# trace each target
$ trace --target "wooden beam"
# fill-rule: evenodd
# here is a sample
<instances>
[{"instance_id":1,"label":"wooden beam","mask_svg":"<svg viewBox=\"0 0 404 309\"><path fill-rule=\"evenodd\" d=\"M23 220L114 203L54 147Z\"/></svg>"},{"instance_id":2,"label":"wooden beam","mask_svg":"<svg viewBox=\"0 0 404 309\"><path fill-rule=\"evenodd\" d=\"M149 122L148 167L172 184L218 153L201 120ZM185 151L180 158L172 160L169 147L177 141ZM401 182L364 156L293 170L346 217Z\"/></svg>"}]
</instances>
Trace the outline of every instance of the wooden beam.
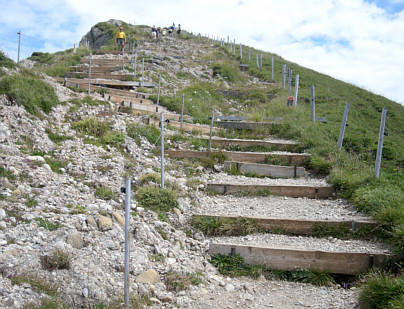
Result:
<instances>
[{"instance_id":1,"label":"wooden beam","mask_svg":"<svg viewBox=\"0 0 404 309\"><path fill-rule=\"evenodd\" d=\"M283 232L291 233L295 235L312 235L318 227L331 228L329 229L335 228L347 230L362 230L364 229L369 230L377 227L377 223L371 220L367 221L363 220L338 220L304 219L274 218L254 216L240 216L224 215L202 214L194 214L193 218L207 218L225 222L229 225L236 224L242 219L257 227L264 232L272 232L276 230L280 230Z\"/></svg>"},{"instance_id":2,"label":"wooden beam","mask_svg":"<svg viewBox=\"0 0 404 309\"><path fill-rule=\"evenodd\" d=\"M187 132L192 132L196 131L201 133L202 134L209 134L210 130L210 126L204 125L192 124L184 122L183 123L182 129ZM167 124L173 127L180 128L180 122L178 121L171 121ZM159 120L155 119L150 119L149 123L154 125L158 127L159 125ZM184 119L191 120L192 118L184 115ZM213 132L217 132L217 128L213 128Z\"/></svg>"},{"instance_id":3,"label":"wooden beam","mask_svg":"<svg viewBox=\"0 0 404 309\"><path fill-rule=\"evenodd\" d=\"M243 174L249 173L251 174L255 174L259 176L264 176L280 178L288 178L301 177L305 176L305 167L289 166L283 166L263 164L249 163L230 161L224 161L224 168L229 171L233 170L237 170L239 172Z\"/></svg>"},{"instance_id":4,"label":"wooden beam","mask_svg":"<svg viewBox=\"0 0 404 309\"><path fill-rule=\"evenodd\" d=\"M264 185L252 184L254 185L246 184L221 184L209 183L207 185L207 189L214 192L221 194L238 194L242 193L251 194L260 194L268 192L273 195L291 197L305 197L315 199L325 199L330 198L334 196L334 188L329 186L296 186L284 185L286 186L278 185Z\"/></svg>"},{"instance_id":5,"label":"wooden beam","mask_svg":"<svg viewBox=\"0 0 404 309\"><path fill-rule=\"evenodd\" d=\"M373 266L378 267L382 266L384 262L388 259L389 255L380 253L374 254L354 252L331 252L316 250L301 250L286 248L277 248L228 244L211 242L209 248L209 254L235 255L238 254L243 258L245 263L256 265L264 265L271 269L281 270L310 269L318 271L327 271L331 273L353 275L366 272Z\"/></svg>"},{"instance_id":6,"label":"wooden beam","mask_svg":"<svg viewBox=\"0 0 404 309\"><path fill-rule=\"evenodd\" d=\"M228 139L216 137L212 137L212 144L218 146L224 147L233 145L237 145L245 147L252 146L263 146L272 148L276 148L278 150L282 150L286 151L293 150L299 144L296 142L290 141L280 142L260 140L237 139ZM203 138L206 139L208 138Z\"/></svg>"},{"instance_id":7,"label":"wooden beam","mask_svg":"<svg viewBox=\"0 0 404 309\"><path fill-rule=\"evenodd\" d=\"M217 127L221 127L227 129L240 129L253 130L259 128L271 128L280 125L280 123L274 122L249 122L223 121L216 121L215 124Z\"/></svg>"},{"instance_id":8,"label":"wooden beam","mask_svg":"<svg viewBox=\"0 0 404 309\"><path fill-rule=\"evenodd\" d=\"M283 153L261 152L243 152L221 151L223 152L215 151L204 151L182 150L171 150L166 152L170 157L177 158L206 158L216 154L223 154L226 160L251 163L264 162L269 158L275 158L285 160L292 164L297 164L306 162L310 156L309 154L289 153L281 154Z\"/></svg>"}]
</instances>

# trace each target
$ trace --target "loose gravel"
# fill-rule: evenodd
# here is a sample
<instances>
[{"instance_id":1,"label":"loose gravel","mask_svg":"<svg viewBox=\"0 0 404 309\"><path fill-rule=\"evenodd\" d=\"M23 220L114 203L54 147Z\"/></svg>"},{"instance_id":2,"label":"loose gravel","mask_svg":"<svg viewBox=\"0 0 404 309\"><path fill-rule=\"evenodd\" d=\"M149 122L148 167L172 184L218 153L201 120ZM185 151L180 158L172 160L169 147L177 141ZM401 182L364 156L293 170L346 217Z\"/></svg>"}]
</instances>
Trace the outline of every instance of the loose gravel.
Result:
<instances>
[{"instance_id":1,"label":"loose gravel","mask_svg":"<svg viewBox=\"0 0 404 309\"><path fill-rule=\"evenodd\" d=\"M372 253L389 253L389 246L375 242L371 242L360 240L342 240L330 237L328 238L318 238L302 236L290 236L274 234L255 234L241 237L220 237L212 238L210 242L228 244L241 245L256 246L272 248L281 248L309 250L315 250L331 252L349 252Z\"/></svg>"},{"instance_id":2,"label":"loose gravel","mask_svg":"<svg viewBox=\"0 0 404 309\"><path fill-rule=\"evenodd\" d=\"M257 217L307 219L336 220L356 220L367 221L373 220L364 214L360 213L351 205L345 201L341 200L319 200L303 198L292 198L272 196L268 197L239 197L228 195L230 196L203 196L198 199L197 205L201 205L195 211L196 214L208 214L232 216L253 216Z\"/></svg>"},{"instance_id":3,"label":"loose gravel","mask_svg":"<svg viewBox=\"0 0 404 309\"><path fill-rule=\"evenodd\" d=\"M221 172L222 173L209 174L205 174L201 176L201 181L206 184L206 183L229 184L235 184L258 185L282 185L289 186L287 185L298 186L328 186L328 185L325 179L313 178L282 179L274 179L266 177L264 178L256 178L239 175L234 176Z\"/></svg>"}]
</instances>

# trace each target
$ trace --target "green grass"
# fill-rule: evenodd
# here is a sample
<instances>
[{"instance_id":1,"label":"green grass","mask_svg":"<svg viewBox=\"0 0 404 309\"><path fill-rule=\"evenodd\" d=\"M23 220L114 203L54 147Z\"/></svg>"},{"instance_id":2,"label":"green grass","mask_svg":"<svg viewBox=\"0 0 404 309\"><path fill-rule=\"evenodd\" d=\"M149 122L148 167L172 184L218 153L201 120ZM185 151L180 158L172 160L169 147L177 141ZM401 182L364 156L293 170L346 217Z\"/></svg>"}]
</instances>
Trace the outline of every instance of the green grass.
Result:
<instances>
[{"instance_id":1,"label":"green grass","mask_svg":"<svg viewBox=\"0 0 404 309\"><path fill-rule=\"evenodd\" d=\"M250 234L258 233L265 231L259 227L257 223L245 218L213 218L201 216L194 216L191 223L193 227L203 232L207 236L244 236Z\"/></svg>"},{"instance_id":2,"label":"green grass","mask_svg":"<svg viewBox=\"0 0 404 309\"><path fill-rule=\"evenodd\" d=\"M38 115L40 111L47 113L49 113L53 107L59 104L59 101L52 87L48 84L40 79L37 75L24 72L25 73L6 76L0 80L0 94L5 94L19 105L23 105L27 112L36 115Z\"/></svg>"},{"instance_id":3,"label":"green grass","mask_svg":"<svg viewBox=\"0 0 404 309\"><path fill-rule=\"evenodd\" d=\"M15 68L17 65L16 63L5 55L3 51L0 50L0 67L5 67L11 69Z\"/></svg>"},{"instance_id":4,"label":"green grass","mask_svg":"<svg viewBox=\"0 0 404 309\"><path fill-rule=\"evenodd\" d=\"M161 140L160 142L159 135L160 137L160 131L153 126L151 126L133 122L133 123L128 124L127 131L127 135L135 140L136 143L139 147L141 144L141 137L143 137L147 139L149 143L156 146L160 145Z\"/></svg>"},{"instance_id":5,"label":"green grass","mask_svg":"<svg viewBox=\"0 0 404 309\"><path fill-rule=\"evenodd\" d=\"M45 294L52 297L57 295L57 288L54 284L50 284L41 279L37 278L37 277L18 275L18 276L11 277L11 283L14 285L21 285L26 284L26 283L30 285L32 290L37 293L40 294L44 293Z\"/></svg>"},{"instance_id":6,"label":"green grass","mask_svg":"<svg viewBox=\"0 0 404 309\"><path fill-rule=\"evenodd\" d=\"M101 199L106 200L111 200L116 198L117 197L115 192L110 189L111 188L105 187L98 187L95 192L95 196Z\"/></svg>"},{"instance_id":7,"label":"green grass","mask_svg":"<svg viewBox=\"0 0 404 309\"><path fill-rule=\"evenodd\" d=\"M38 222L39 226L44 228L49 231L54 231L62 227L62 225L58 223L53 223L46 219L45 219L38 217L33 219Z\"/></svg>"},{"instance_id":8,"label":"green grass","mask_svg":"<svg viewBox=\"0 0 404 309\"><path fill-rule=\"evenodd\" d=\"M404 300L404 277L395 277L387 275L377 275L373 274L368 277L365 284L362 286L362 290L360 296L361 302L366 303L369 309L396 309L403 308Z\"/></svg>"},{"instance_id":9,"label":"green grass","mask_svg":"<svg viewBox=\"0 0 404 309\"><path fill-rule=\"evenodd\" d=\"M54 133L51 129L47 128L46 127L45 131L47 134L50 140L55 143L60 143L67 140L71 140L73 138L70 136L60 135L56 133Z\"/></svg>"},{"instance_id":10,"label":"green grass","mask_svg":"<svg viewBox=\"0 0 404 309\"><path fill-rule=\"evenodd\" d=\"M52 271L56 269L70 269L70 266L71 258L69 254L60 249L55 249L52 254L53 255L44 255L40 257L40 260L42 268L49 271Z\"/></svg>"},{"instance_id":11,"label":"green grass","mask_svg":"<svg viewBox=\"0 0 404 309\"><path fill-rule=\"evenodd\" d=\"M62 173L61 169L66 167L69 162L68 160L60 160L52 158L46 157L45 158L46 163L50 166L50 167L53 172L60 174L62 174Z\"/></svg>"},{"instance_id":12,"label":"green grass","mask_svg":"<svg viewBox=\"0 0 404 309\"><path fill-rule=\"evenodd\" d=\"M5 167L0 167L0 177L4 177L11 181L14 181L16 178L14 174L9 170L4 168Z\"/></svg>"},{"instance_id":13,"label":"green grass","mask_svg":"<svg viewBox=\"0 0 404 309\"><path fill-rule=\"evenodd\" d=\"M183 274L184 273L174 272L172 271L167 274L165 279L165 283L169 291L179 292L187 289L192 285L196 286L200 284L202 281L202 274L198 272L193 273L189 273Z\"/></svg>"},{"instance_id":14,"label":"green grass","mask_svg":"<svg viewBox=\"0 0 404 309\"><path fill-rule=\"evenodd\" d=\"M166 212L170 211L173 207L178 207L178 200L177 202L178 195L176 191L170 188L166 188L162 189L161 187L153 185L146 185L148 186L143 186L139 188L136 194L137 200L139 206L145 208L150 209L156 212Z\"/></svg>"}]
</instances>

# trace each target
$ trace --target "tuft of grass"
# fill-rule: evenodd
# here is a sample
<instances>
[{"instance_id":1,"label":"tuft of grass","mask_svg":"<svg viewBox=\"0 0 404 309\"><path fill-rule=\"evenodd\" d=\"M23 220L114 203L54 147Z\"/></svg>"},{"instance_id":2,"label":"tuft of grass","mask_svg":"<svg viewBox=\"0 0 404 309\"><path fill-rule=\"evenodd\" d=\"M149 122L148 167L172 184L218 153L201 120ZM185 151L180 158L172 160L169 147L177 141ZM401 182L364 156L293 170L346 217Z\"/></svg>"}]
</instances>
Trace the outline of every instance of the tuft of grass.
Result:
<instances>
[{"instance_id":1,"label":"tuft of grass","mask_svg":"<svg viewBox=\"0 0 404 309\"><path fill-rule=\"evenodd\" d=\"M45 131L47 134L50 140L55 143L60 143L66 140L71 140L72 138L73 137L62 135L60 135L56 133L52 132L52 130L48 128L46 128Z\"/></svg>"},{"instance_id":2,"label":"tuft of grass","mask_svg":"<svg viewBox=\"0 0 404 309\"><path fill-rule=\"evenodd\" d=\"M69 162L68 160L59 160L47 157L45 157L45 160L46 162L50 167L53 172L60 174L62 174L62 173L61 169L66 167Z\"/></svg>"},{"instance_id":3,"label":"tuft of grass","mask_svg":"<svg viewBox=\"0 0 404 309\"><path fill-rule=\"evenodd\" d=\"M18 285L29 284L34 292L41 294L43 293L48 295L52 297L57 295L57 288L54 284L50 284L41 279L37 277L29 276L18 275L18 276L11 277L11 283L14 285Z\"/></svg>"},{"instance_id":4,"label":"tuft of grass","mask_svg":"<svg viewBox=\"0 0 404 309\"><path fill-rule=\"evenodd\" d=\"M130 123L127 128L127 135L135 140L136 143L139 147L141 144L141 137L142 137L146 138L149 143L153 145L160 145L160 139L159 141L160 131L153 126L145 125L138 123Z\"/></svg>"},{"instance_id":5,"label":"tuft of grass","mask_svg":"<svg viewBox=\"0 0 404 309\"><path fill-rule=\"evenodd\" d=\"M244 236L250 234L264 232L264 230L255 222L246 218L228 218L214 217L198 216L194 216L192 220L192 226L197 229L203 232L207 236Z\"/></svg>"},{"instance_id":6,"label":"tuft of grass","mask_svg":"<svg viewBox=\"0 0 404 309\"><path fill-rule=\"evenodd\" d=\"M53 223L46 219L45 219L38 217L33 219L38 222L40 227L42 227L49 231L54 231L62 227L62 225L57 223Z\"/></svg>"},{"instance_id":7,"label":"tuft of grass","mask_svg":"<svg viewBox=\"0 0 404 309\"><path fill-rule=\"evenodd\" d=\"M16 178L14 174L9 170L4 168L5 167L0 167L0 177L4 177L11 181L15 180Z\"/></svg>"},{"instance_id":8,"label":"tuft of grass","mask_svg":"<svg viewBox=\"0 0 404 309\"><path fill-rule=\"evenodd\" d=\"M116 198L116 193L111 190L110 188L106 187L98 187L95 192L95 196L101 199L106 200L112 200Z\"/></svg>"},{"instance_id":9,"label":"tuft of grass","mask_svg":"<svg viewBox=\"0 0 404 309\"><path fill-rule=\"evenodd\" d=\"M173 291L178 292L188 289L191 285L196 285L196 286L202 283L202 275L200 272L190 273L182 274L184 273L174 272L169 272L166 277L165 279L165 283L169 291Z\"/></svg>"},{"instance_id":10,"label":"tuft of grass","mask_svg":"<svg viewBox=\"0 0 404 309\"><path fill-rule=\"evenodd\" d=\"M368 306L366 308L374 309L397 308L401 308L404 303L404 278L381 274L372 274L367 277L366 283L362 286L362 290L360 294L360 300Z\"/></svg>"},{"instance_id":11,"label":"tuft of grass","mask_svg":"<svg viewBox=\"0 0 404 309\"><path fill-rule=\"evenodd\" d=\"M14 61L6 56L3 51L0 50L0 67L4 67L9 68L11 69L16 67L17 65Z\"/></svg>"},{"instance_id":12,"label":"tuft of grass","mask_svg":"<svg viewBox=\"0 0 404 309\"><path fill-rule=\"evenodd\" d=\"M57 250L54 250L51 256L47 255L44 255L40 257L41 265L43 269L50 271L52 271L56 269L70 269L70 264L71 258L69 254L65 252L60 249L55 249Z\"/></svg>"},{"instance_id":13,"label":"tuft of grass","mask_svg":"<svg viewBox=\"0 0 404 309\"><path fill-rule=\"evenodd\" d=\"M136 194L137 200L139 206L145 208L150 209L156 212L168 212L173 208L178 207L178 200L177 202L178 195L176 191L170 188L166 188L162 189L163 188L153 185L146 185L148 186L143 186L139 188Z\"/></svg>"},{"instance_id":14,"label":"tuft of grass","mask_svg":"<svg viewBox=\"0 0 404 309\"><path fill-rule=\"evenodd\" d=\"M33 74L14 74L12 75L6 76L0 80L0 94L5 94L15 102L20 105L24 106L26 111L34 115L38 115L41 112L49 113L53 107L59 104L59 101L52 87L37 76Z\"/></svg>"},{"instance_id":15,"label":"tuft of grass","mask_svg":"<svg viewBox=\"0 0 404 309\"><path fill-rule=\"evenodd\" d=\"M30 208L34 207L38 205L38 203L35 199L31 198L29 198L25 203L26 206Z\"/></svg>"},{"instance_id":16,"label":"tuft of grass","mask_svg":"<svg viewBox=\"0 0 404 309\"><path fill-rule=\"evenodd\" d=\"M149 173L142 175L139 179L139 184L142 185L147 184L150 182L157 184L160 184L161 182L161 176L157 173Z\"/></svg>"}]
</instances>

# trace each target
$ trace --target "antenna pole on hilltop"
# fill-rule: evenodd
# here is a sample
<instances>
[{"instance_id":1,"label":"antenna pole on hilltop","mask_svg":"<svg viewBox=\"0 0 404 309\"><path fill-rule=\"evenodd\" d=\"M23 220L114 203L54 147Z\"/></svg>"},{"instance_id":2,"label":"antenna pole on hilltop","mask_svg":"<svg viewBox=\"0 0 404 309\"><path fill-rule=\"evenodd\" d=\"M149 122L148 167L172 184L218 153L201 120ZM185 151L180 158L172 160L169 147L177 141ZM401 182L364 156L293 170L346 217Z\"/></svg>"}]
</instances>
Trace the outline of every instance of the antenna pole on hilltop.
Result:
<instances>
[{"instance_id":1,"label":"antenna pole on hilltop","mask_svg":"<svg viewBox=\"0 0 404 309\"><path fill-rule=\"evenodd\" d=\"M19 31L18 33L17 31L18 37L18 52L17 59L17 63L19 63L20 57L20 51L21 35L21 31Z\"/></svg>"}]
</instances>

